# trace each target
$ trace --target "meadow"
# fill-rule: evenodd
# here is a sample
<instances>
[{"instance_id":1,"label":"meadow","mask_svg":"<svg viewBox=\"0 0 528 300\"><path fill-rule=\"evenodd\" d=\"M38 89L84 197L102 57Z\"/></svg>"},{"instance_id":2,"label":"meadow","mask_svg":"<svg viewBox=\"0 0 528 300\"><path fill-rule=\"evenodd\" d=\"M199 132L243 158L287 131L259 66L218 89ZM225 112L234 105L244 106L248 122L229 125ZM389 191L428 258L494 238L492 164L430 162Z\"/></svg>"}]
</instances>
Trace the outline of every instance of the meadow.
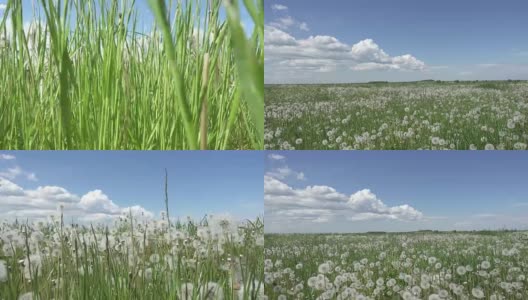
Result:
<instances>
[{"instance_id":1,"label":"meadow","mask_svg":"<svg viewBox=\"0 0 528 300\"><path fill-rule=\"evenodd\" d=\"M86 0L34 0L24 7L21 0L8 0L4 10L0 12L0 79L3 83L0 89L0 148L29 150L56 149L134 149L141 150L220 149L262 149L264 100L263 95L263 30L264 25L263 0L202 1L148 0L148 9L139 12L137 1ZM242 27L241 12L243 8L248 12L254 24L254 29ZM153 15L152 24L145 24L145 15ZM32 14L31 20L26 17L28 12Z\"/></svg>"},{"instance_id":2,"label":"meadow","mask_svg":"<svg viewBox=\"0 0 528 300\"><path fill-rule=\"evenodd\" d=\"M266 235L264 271L266 294L273 299L406 299L427 299L431 300L448 299L526 299L528 295L527 271L528 267L528 232L417 232L413 233L378 233L362 234Z\"/></svg>"},{"instance_id":3,"label":"meadow","mask_svg":"<svg viewBox=\"0 0 528 300\"><path fill-rule=\"evenodd\" d=\"M378 82L363 84L303 85L265 85L265 118L264 149L291 150L295 149L342 150L498 150L507 149L526 150L528 142L528 81L450 82L425 81L408 83L394 83Z\"/></svg>"},{"instance_id":4,"label":"meadow","mask_svg":"<svg viewBox=\"0 0 528 300\"><path fill-rule=\"evenodd\" d=\"M65 224L62 216L58 213L48 219L31 222L5 221L0 224L0 299L180 299L227 300L264 299L263 270L263 224L261 220L238 222L226 216L207 216L197 221L186 219L170 224L164 216L158 220L146 220L140 216L124 214L111 225L89 225Z\"/></svg>"}]
</instances>

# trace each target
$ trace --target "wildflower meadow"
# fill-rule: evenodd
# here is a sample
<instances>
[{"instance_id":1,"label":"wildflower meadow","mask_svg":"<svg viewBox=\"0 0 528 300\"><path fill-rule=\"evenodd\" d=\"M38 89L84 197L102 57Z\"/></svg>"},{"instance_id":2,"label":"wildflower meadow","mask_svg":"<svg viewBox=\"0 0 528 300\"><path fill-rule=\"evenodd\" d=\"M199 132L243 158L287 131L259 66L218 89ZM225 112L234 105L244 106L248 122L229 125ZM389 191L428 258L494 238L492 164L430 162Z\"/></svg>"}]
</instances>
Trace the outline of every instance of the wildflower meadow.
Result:
<instances>
[{"instance_id":1,"label":"wildflower meadow","mask_svg":"<svg viewBox=\"0 0 528 300\"><path fill-rule=\"evenodd\" d=\"M24 221L2 222L0 226L0 299L216 299L261 299L263 292L262 274L263 262L263 223L259 220L239 223L225 216L209 216L199 221L185 220L171 224L165 219L147 221L132 215L124 215L111 226L66 224L60 216L52 217L46 221L28 222Z\"/></svg>"},{"instance_id":2,"label":"wildflower meadow","mask_svg":"<svg viewBox=\"0 0 528 300\"><path fill-rule=\"evenodd\" d=\"M285 150L485 150L524 150L528 148L528 83L523 81L452 82L423 81L411 83L385 83L313 85L270 85L265 87L265 96L266 100L264 141L266 149Z\"/></svg>"},{"instance_id":3,"label":"wildflower meadow","mask_svg":"<svg viewBox=\"0 0 528 300\"><path fill-rule=\"evenodd\" d=\"M473 232L436 232L428 231L409 233L331 234L314 234L266 235L265 258L265 293L272 299L329 299L346 300L344 299L426 299L430 300L453 299L528 299L528 232L487 231Z\"/></svg>"}]
</instances>

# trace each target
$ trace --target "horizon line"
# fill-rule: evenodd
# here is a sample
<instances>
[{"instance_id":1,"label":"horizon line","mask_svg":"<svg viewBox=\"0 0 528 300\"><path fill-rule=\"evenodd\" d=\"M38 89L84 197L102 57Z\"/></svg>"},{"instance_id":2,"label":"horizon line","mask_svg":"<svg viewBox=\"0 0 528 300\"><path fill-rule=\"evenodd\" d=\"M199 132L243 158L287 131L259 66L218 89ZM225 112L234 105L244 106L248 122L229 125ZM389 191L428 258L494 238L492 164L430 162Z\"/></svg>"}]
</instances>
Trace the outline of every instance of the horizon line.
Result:
<instances>
[{"instance_id":1,"label":"horizon line","mask_svg":"<svg viewBox=\"0 0 528 300\"><path fill-rule=\"evenodd\" d=\"M424 79L422 80L396 81L378 80L380 81L352 81L344 82L346 81L338 82L319 82L321 83L313 82L308 82L286 83L264 83L264 85L321 85L344 84L371 84L394 83L412 83L429 82L433 82L440 83L438 82L447 83L467 83L472 82L470 83L481 82L528 82L528 79L496 79L474 80L461 80L457 79L451 80Z\"/></svg>"},{"instance_id":2,"label":"horizon line","mask_svg":"<svg viewBox=\"0 0 528 300\"><path fill-rule=\"evenodd\" d=\"M404 231L373 231L351 232L341 232L343 233L335 232L313 232L309 233L295 232L265 232L266 235L278 234L279 235L318 235L322 234L329 235L342 235L357 234L361 235L370 234L376 234L380 235L385 234L398 234L421 233L479 233L490 232L494 233L505 232L528 232L528 228L526 229L490 229L468 230L426 230Z\"/></svg>"}]
</instances>

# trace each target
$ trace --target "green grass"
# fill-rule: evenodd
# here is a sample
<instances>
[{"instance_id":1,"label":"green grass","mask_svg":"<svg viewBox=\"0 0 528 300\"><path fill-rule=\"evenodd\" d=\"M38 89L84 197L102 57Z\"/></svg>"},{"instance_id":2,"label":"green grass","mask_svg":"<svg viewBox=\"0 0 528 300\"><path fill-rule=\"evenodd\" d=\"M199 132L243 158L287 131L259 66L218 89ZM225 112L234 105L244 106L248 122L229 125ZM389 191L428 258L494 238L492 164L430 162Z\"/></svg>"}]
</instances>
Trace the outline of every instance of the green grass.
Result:
<instances>
[{"instance_id":1,"label":"green grass","mask_svg":"<svg viewBox=\"0 0 528 300\"><path fill-rule=\"evenodd\" d=\"M148 1L155 20L151 31L143 33L134 1L67 0L58 2L42 0L34 4L41 9L33 9L34 21L29 31L22 19L23 11L32 7L22 7L22 0L9 0L0 24L0 79L7 84L0 91L0 149L141 149L263 149L263 114L264 110L263 89L263 0L225 1L186 1L184 6L178 1ZM240 23L240 5L245 5L255 24L254 30L248 37ZM225 19L219 17L223 9L226 13Z\"/></svg>"}]
</instances>

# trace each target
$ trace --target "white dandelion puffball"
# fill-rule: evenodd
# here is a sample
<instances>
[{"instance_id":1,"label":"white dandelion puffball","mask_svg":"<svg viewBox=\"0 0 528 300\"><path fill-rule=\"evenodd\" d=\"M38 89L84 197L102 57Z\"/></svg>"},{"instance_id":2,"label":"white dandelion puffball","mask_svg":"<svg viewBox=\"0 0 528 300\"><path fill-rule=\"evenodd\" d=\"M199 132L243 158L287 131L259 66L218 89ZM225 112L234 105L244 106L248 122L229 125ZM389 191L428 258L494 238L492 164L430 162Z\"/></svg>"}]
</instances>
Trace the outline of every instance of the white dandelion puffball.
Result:
<instances>
[{"instance_id":1,"label":"white dandelion puffball","mask_svg":"<svg viewBox=\"0 0 528 300\"><path fill-rule=\"evenodd\" d=\"M329 273L330 271L330 265L328 263L324 263L320 265L319 265L318 269L319 273L324 274Z\"/></svg>"},{"instance_id":2,"label":"white dandelion puffball","mask_svg":"<svg viewBox=\"0 0 528 300\"><path fill-rule=\"evenodd\" d=\"M489 269L491 266L490 262L486 261L483 261L481 264L481 268L484 269Z\"/></svg>"},{"instance_id":3,"label":"white dandelion puffball","mask_svg":"<svg viewBox=\"0 0 528 300\"><path fill-rule=\"evenodd\" d=\"M456 272L460 275L464 275L466 272L466 268L463 266L459 266L458 268L457 266Z\"/></svg>"},{"instance_id":4,"label":"white dandelion puffball","mask_svg":"<svg viewBox=\"0 0 528 300\"><path fill-rule=\"evenodd\" d=\"M6 282L8 279L8 275L7 271L6 262L4 260L0 260L0 282Z\"/></svg>"},{"instance_id":5,"label":"white dandelion puffball","mask_svg":"<svg viewBox=\"0 0 528 300\"><path fill-rule=\"evenodd\" d=\"M472 294L475 298L479 299L483 299L485 296L483 291L479 288L473 288L472 290Z\"/></svg>"},{"instance_id":6,"label":"white dandelion puffball","mask_svg":"<svg viewBox=\"0 0 528 300\"><path fill-rule=\"evenodd\" d=\"M18 300L32 300L33 298L33 293L31 292L27 292L29 293L25 293L19 296Z\"/></svg>"}]
</instances>

